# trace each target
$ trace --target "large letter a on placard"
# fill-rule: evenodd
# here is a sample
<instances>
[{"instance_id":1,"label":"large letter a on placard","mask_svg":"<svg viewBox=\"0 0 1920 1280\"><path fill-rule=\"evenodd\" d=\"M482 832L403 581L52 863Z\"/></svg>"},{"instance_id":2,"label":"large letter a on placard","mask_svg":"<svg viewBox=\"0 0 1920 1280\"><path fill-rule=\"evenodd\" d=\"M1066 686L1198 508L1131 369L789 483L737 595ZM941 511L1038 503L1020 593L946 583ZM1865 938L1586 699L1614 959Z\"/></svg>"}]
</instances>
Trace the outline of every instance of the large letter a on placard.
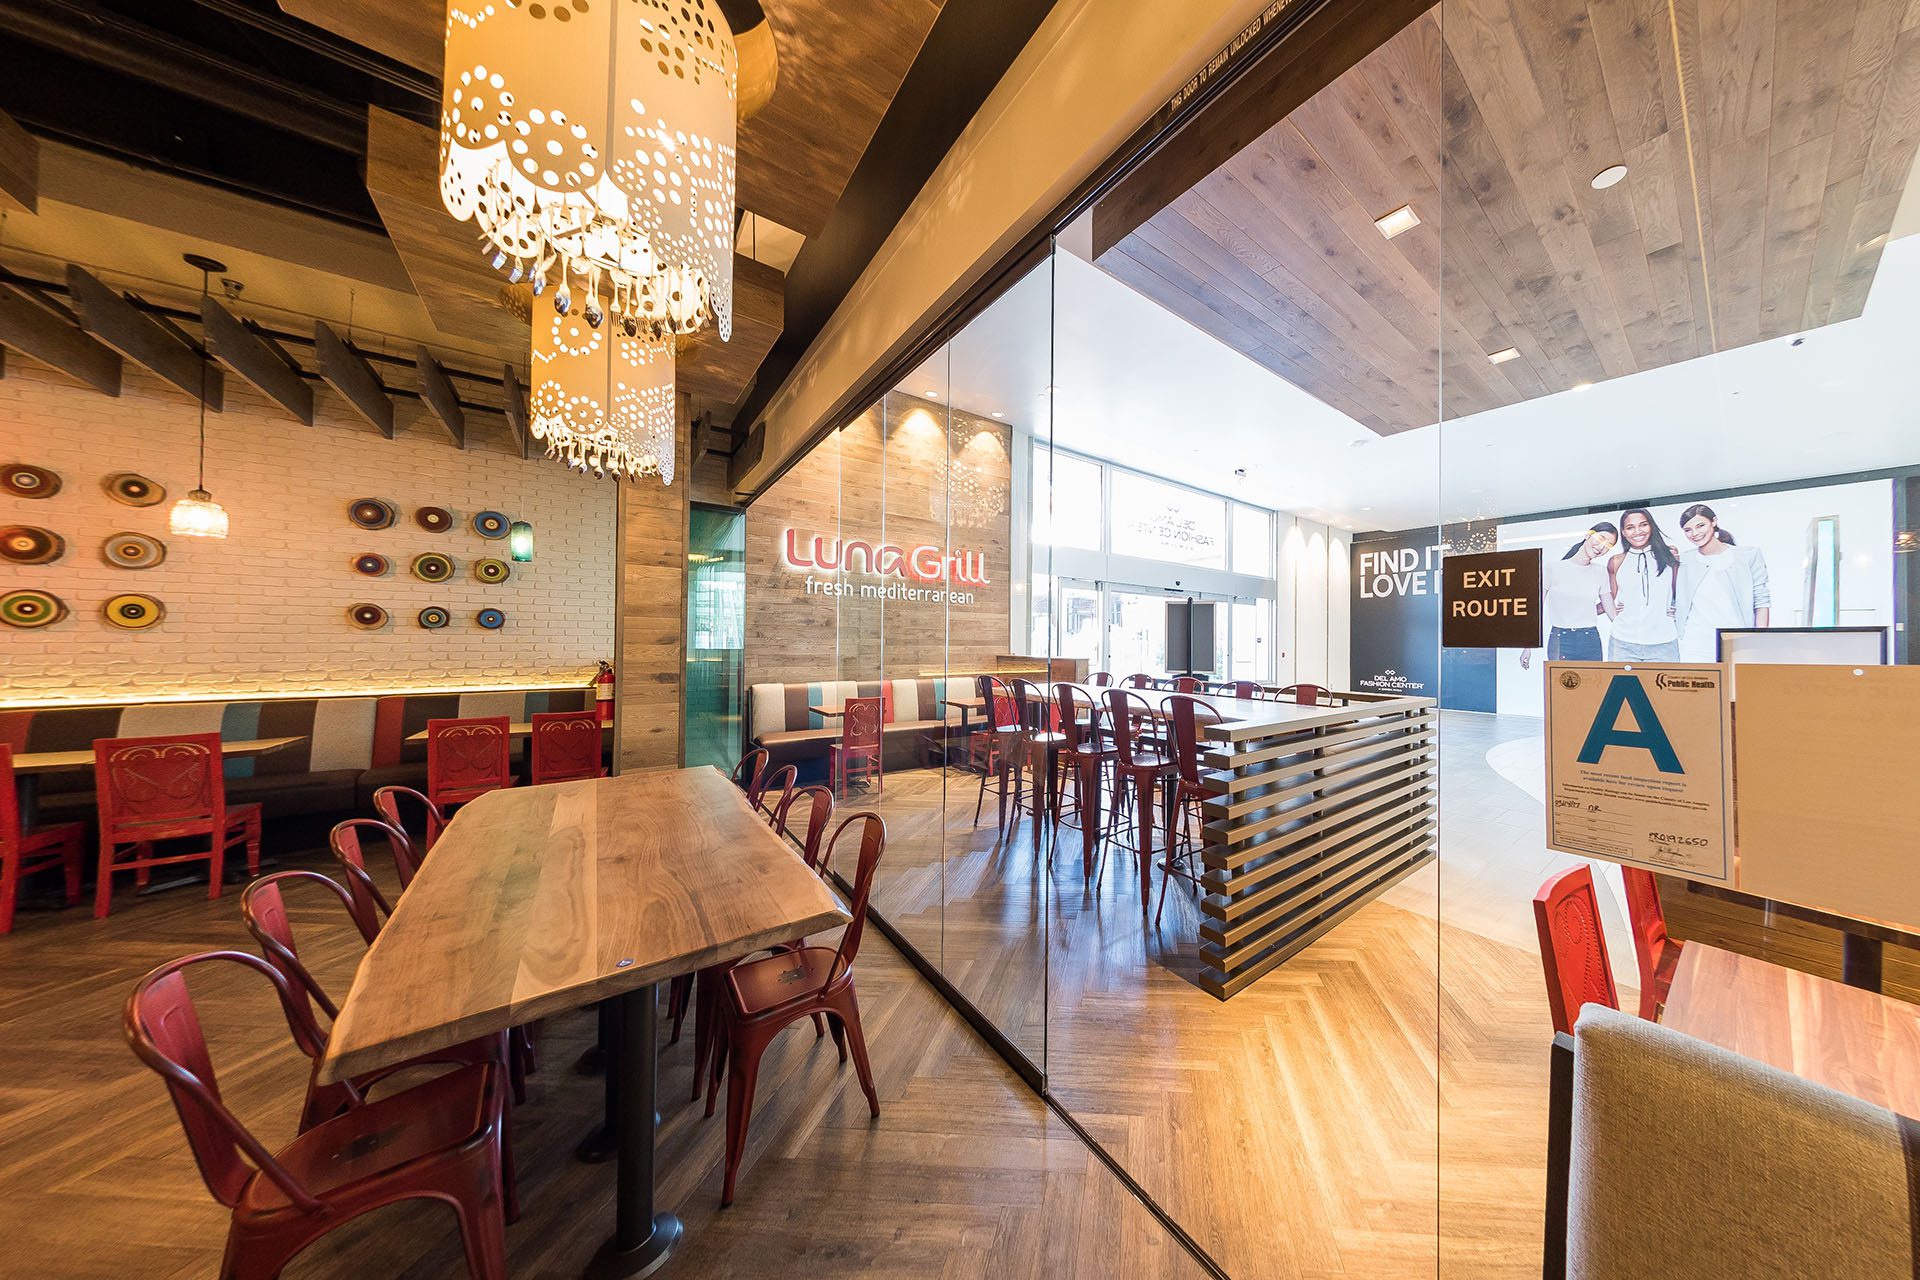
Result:
<instances>
[{"instance_id":1,"label":"large letter a on placard","mask_svg":"<svg viewBox=\"0 0 1920 1280\"><path fill-rule=\"evenodd\" d=\"M1651 753L1656 768L1662 773L1683 774L1684 770L1640 678L1623 672L1614 676L1605 692L1577 759L1581 764L1599 764L1607 747L1620 747L1645 750ZM1622 709L1631 709L1636 727L1629 731L1618 726Z\"/></svg>"}]
</instances>

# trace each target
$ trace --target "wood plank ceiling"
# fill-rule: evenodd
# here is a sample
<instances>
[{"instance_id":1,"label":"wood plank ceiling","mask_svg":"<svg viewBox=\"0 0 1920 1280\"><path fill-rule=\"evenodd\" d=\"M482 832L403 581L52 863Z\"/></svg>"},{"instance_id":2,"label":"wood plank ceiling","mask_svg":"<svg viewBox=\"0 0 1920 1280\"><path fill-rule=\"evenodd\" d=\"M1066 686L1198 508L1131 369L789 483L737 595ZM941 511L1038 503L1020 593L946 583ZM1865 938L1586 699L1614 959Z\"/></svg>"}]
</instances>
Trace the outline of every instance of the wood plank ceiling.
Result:
<instances>
[{"instance_id":1,"label":"wood plank ceiling","mask_svg":"<svg viewBox=\"0 0 1920 1280\"><path fill-rule=\"evenodd\" d=\"M1421 17L1099 256L1101 267L1377 433L1389 434L1859 316L1920 140L1920 4L1888 0L1448 0ZM1388 241L1373 220L1409 203L1422 224ZM1629 166L1625 181L1597 191L1590 179L1615 163ZM1510 347L1519 355L1496 366L1487 358Z\"/></svg>"}]
</instances>

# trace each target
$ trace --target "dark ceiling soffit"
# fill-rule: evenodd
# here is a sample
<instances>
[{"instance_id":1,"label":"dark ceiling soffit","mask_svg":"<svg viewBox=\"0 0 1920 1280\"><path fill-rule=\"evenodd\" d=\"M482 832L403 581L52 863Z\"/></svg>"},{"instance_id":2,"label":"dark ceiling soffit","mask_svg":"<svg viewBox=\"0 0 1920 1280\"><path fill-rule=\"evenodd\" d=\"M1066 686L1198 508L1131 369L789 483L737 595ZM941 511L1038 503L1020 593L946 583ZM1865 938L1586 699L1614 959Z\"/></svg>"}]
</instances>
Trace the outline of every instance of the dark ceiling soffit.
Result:
<instances>
[{"instance_id":1,"label":"dark ceiling soffit","mask_svg":"<svg viewBox=\"0 0 1920 1280\"><path fill-rule=\"evenodd\" d=\"M1243 71L1219 86L1201 112L1186 119L1100 197L1093 210L1092 250L1095 261L1145 222L1268 131L1378 47L1434 6L1435 0L1366 0L1362 3L1332 3L1302 14L1291 31L1266 55L1245 63Z\"/></svg>"},{"instance_id":2,"label":"dark ceiling soffit","mask_svg":"<svg viewBox=\"0 0 1920 1280\"><path fill-rule=\"evenodd\" d=\"M786 321L784 331L761 366L753 389L736 414L736 423L752 422L794 368L986 98L1052 8L1055 0L947 0L822 231L804 244L786 276Z\"/></svg>"},{"instance_id":3,"label":"dark ceiling soffit","mask_svg":"<svg viewBox=\"0 0 1920 1280\"><path fill-rule=\"evenodd\" d=\"M1052 237L1104 197L1128 175L1214 107L1227 93L1311 20L1319 28L1363 20L1376 0L1305 0L1290 11L1269 17L1263 14L1257 33L1236 38L1239 48L1197 86L1190 80L1176 97L1141 126L1023 239L981 275L982 282L932 322L921 339L900 345L902 354L883 364L872 378L845 394L804 442L775 472L749 492L740 488L737 481L758 458L764 443L764 424L756 424L730 470L730 481L745 503L759 497L816 444L854 419L1016 281L1037 261L1051 251ZM773 373L771 359L761 372L760 387L775 387L791 368ZM743 410L736 421L748 421L763 409L767 396L758 395Z\"/></svg>"}]
</instances>

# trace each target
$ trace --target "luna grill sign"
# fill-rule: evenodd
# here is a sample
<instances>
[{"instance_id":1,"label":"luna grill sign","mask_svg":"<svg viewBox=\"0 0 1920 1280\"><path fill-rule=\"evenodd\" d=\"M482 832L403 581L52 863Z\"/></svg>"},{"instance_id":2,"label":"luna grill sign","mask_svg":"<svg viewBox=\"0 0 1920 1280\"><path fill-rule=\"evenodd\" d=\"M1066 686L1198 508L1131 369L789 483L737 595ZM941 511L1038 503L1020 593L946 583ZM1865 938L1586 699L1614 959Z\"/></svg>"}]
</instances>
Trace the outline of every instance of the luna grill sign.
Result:
<instances>
[{"instance_id":1,"label":"luna grill sign","mask_svg":"<svg viewBox=\"0 0 1920 1280\"><path fill-rule=\"evenodd\" d=\"M804 572L807 595L966 605L975 603L975 593L953 588L989 585L984 552L922 544L907 547L825 537L788 527L783 534L782 561L790 571ZM848 581L852 575L879 581Z\"/></svg>"}]
</instances>

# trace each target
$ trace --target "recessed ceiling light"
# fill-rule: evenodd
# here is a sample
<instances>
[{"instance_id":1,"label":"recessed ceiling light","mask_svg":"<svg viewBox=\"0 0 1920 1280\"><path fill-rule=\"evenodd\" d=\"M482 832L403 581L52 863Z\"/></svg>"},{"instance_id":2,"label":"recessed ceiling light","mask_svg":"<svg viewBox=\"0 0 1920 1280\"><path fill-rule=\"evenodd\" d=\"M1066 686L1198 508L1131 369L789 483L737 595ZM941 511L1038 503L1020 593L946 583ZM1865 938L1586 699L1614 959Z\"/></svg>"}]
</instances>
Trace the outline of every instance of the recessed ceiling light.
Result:
<instances>
[{"instance_id":1,"label":"recessed ceiling light","mask_svg":"<svg viewBox=\"0 0 1920 1280\"><path fill-rule=\"evenodd\" d=\"M1488 357L1490 363L1497 365L1516 359L1519 355L1517 348L1510 346L1502 350L1491 353Z\"/></svg>"},{"instance_id":2,"label":"recessed ceiling light","mask_svg":"<svg viewBox=\"0 0 1920 1280\"><path fill-rule=\"evenodd\" d=\"M1628 167L1623 164L1616 164L1600 171L1591 180L1592 187L1597 190L1602 190L1612 187L1624 179L1628 173Z\"/></svg>"},{"instance_id":3,"label":"recessed ceiling light","mask_svg":"<svg viewBox=\"0 0 1920 1280\"><path fill-rule=\"evenodd\" d=\"M1585 392L1591 389L1594 384L1589 381L1582 381L1573 385L1570 389L1572 392L1579 393Z\"/></svg>"},{"instance_id":4,"label":"recessed ceiling light","mask_svg":"<svg viewBox=\"0 0 1920 1280\"><path fill-rule=\"evenodd\" d=\"M1000 419L1004 417L1004 413L1001 411L992 411L991 416L996 419Z\"/></svg>"},{"instance_id":5,"label":"recessed ceiling light","mask_svg":"<svg viewBox=\"0 0 1920 1280\"><path fill-rule=\"evenodd\" d=\"M923 393L925 398L937 400L939 397L939 391L930 389Z\"/></svg>"},{"instance_id":6,"label":"recessed ceiling light","mask_svg":"<svg viewBox=\"0 0 1920 1280\"><path fill-rule=\"evenodd\" d=\"M1369 443L1368 439L1362 438L1350 442L1350 448L1358 448L1363 447Z\"/></svg>"},{"instance_id":7,"label":"recessed ceiling light","mask_svg":"<svg viewBox=\"0 0 1920 1280\"><path fill-rule=\"evenodd\" d=\"M1386 238L1391 239L1419 225L1421 221L1410 205L1405 205L1375 220L1376 226Z\"/></svg>"}]
</instances>

